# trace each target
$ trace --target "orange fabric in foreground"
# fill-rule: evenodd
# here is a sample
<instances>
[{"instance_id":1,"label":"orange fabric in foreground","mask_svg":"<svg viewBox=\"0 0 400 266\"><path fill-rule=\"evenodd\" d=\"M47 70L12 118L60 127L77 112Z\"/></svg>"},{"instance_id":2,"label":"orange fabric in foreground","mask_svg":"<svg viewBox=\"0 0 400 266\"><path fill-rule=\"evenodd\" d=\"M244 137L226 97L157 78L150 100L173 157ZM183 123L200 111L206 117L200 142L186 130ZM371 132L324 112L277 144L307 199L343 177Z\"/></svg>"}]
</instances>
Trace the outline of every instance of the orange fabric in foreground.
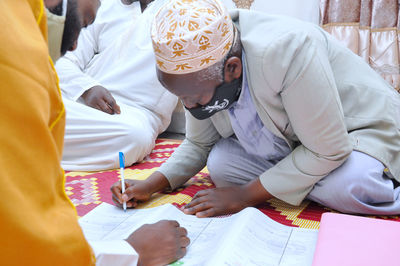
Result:
<instances>
[{"instance_id":1,"label":"orange fabric in foreground","mask_svg":"<svg viewBox=\"0 0 400 266\"><path fill-rule=\"evenodd\" d=\"M75 210L64 191L64 173L60 166L62 152L65 120L65 113L57 83L57 78L48 54L47 37L47 27L43 1L35 0L1 0L0 5L0 38L2 42L0 46L0 107L0 167L1 171L0 186L0 193L2 200L0 207L0 232L2 239L0 253L1 265L87 265L94 264L94 257L77 221Z\"/></svg>"}]
</instances>

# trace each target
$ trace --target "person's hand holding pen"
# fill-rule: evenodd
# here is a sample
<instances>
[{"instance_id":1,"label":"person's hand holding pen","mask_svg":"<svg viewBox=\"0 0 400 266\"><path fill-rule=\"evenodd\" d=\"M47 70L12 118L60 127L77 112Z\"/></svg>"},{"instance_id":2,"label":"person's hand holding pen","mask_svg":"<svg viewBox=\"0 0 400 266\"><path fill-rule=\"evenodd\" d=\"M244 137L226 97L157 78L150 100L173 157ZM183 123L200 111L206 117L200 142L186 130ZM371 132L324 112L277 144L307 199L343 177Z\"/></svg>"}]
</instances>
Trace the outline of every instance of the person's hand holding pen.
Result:
<instances>
[{"instance_id":1,"label":"person's hand holding pen","mask_svg":"<svg viewBox=\"0 0 400 266\"><path fill-rule=\"evenodd\" d=\"M127 208L133 208L137 206L138 202L145 201L149 200L152 194L143 180L131 180L127 179L129 180L125 180L125 193L122 193L122 186L121 181L116 182L111 188L112 194L112 199L116 206L122 208L123 202L127 202L126 203Z\"/></svg>"},{"instance_id":2,"label":"person's hand holding pen","mask_svg":"<svg viewBox=\"0 0 400 266\"><path fill-rule=\"evenodd\" d=\"M156 171L150 177L145 180L130 180L132 179L125 180L125 191L126 192L122 193L122 186L121 181L116 182L111 186L112 198L116 206L122 208L123 202L127 202L126 203L127 208L132 208L136 207L138 203L149 200L153 193L161 191L170 187L167 179L160 173Z\"/></svg>"}]
</instances>

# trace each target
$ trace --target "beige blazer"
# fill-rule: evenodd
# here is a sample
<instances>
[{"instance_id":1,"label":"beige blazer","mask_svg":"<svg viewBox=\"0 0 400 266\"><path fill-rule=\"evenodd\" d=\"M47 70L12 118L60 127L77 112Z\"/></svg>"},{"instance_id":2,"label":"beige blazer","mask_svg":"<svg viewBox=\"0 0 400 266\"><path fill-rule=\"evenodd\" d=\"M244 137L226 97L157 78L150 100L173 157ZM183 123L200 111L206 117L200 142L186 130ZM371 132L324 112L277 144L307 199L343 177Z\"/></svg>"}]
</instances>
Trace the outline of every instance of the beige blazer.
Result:
<instances>
[{"instance_id":1,"label":"beige blazer","mask_svg":"<svg viewBox=\"0 0 400 266\"><path fill-rule=\"evenodd\" d=\"M276 165L263 173L260 177L261 184L274 196L289 203L299 205L317 182L342 164L353 150L361 151L381 161L389 170L389 176L400 181L400 95L360 58L344 47L318 26L286 17L272 16L252 11L236 10L230 14L241 34L241 39L245 55L248 84L257 112L265 126L274 134L284 139L292 149L291 153ZM196 120L187 111L186 116L186 139L167 162L159 169L168 179L173 188L179 186L205 166L209 151L220 137L226 138L233 134L227 111L222 111L205 120Z\"/></svg>"}]
</instances>

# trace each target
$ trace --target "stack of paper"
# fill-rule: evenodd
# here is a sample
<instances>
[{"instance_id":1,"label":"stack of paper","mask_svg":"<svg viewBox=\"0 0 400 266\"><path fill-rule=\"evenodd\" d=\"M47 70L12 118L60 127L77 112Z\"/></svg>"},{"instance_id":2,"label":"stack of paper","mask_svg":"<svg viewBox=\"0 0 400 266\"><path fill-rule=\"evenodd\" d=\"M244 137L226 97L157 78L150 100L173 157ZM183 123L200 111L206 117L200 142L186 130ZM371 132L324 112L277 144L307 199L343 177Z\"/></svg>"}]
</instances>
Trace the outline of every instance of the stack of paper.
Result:
<instances>
[{"instance_id":1,"label":"stack of paper","mask_svg":"<svg viewBox=\"0 0 400 266\"><path fill-rule=\"evenodd\" d=\"M121 209L103 202L102 204L83 217L79 221L87 240L112 240L125 239L136 229L146 223L154 223L160 220L176 220L187 229L191 243L184 258L179 261L187 265L297 265L311 265L317 238L318 231L314 230L291 227L277 223L255 208L247 208L236 214L223 218L200 218L190 215L186 215L175 207L169 204L150 209L136 210L128 210L125 214Z\"/></svg>"}]
</instances>

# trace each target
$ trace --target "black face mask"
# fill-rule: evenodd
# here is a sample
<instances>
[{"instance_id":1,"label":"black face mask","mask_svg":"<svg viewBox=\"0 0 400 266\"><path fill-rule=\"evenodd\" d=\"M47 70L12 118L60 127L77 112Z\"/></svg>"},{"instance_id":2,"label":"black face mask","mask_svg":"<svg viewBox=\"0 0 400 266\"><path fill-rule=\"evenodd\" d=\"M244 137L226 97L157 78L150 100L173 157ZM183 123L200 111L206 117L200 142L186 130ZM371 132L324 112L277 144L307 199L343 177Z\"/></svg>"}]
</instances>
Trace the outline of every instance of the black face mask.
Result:
<instances>
[{"instance_id":1,"label":"black face mask","mask_svg":"<svg viewBox=\"0 0 400 266\"><path fill-rule=\"evenodd\" d=\"M242 84L241 79L235 79L229 83L224 83L217 87L213 96L211 100L205 105L193 108L186 108L196 119L201 120L205 119L210 117L217 112L228 108L238 99L241 89Z\"/></svg>"}]
</instances>

